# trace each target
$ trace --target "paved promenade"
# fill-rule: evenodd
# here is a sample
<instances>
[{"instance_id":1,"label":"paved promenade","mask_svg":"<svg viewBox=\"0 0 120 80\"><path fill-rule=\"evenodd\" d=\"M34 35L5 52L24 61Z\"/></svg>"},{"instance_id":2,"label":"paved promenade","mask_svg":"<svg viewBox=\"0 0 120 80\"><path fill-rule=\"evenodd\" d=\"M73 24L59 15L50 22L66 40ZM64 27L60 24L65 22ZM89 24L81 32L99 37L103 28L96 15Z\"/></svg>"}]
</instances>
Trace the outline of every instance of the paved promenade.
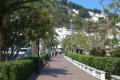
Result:
<instances>
[{"instance_id":1,"label":"paved promenade","mask_svg":"<svg viewBox=\"0 0 120 80\"><path fill-rule=\"evenodd\" d=\"M31 76L29 80L97 80L95 78L86 73L75 66L71 63L64 59L62 55L61 56L53 57L49 63L50 65L50 67L46 66L45 68L41 70L41 74L40 75L36 74L35 74L32 76Z\"/></svg>"}]
</instances>

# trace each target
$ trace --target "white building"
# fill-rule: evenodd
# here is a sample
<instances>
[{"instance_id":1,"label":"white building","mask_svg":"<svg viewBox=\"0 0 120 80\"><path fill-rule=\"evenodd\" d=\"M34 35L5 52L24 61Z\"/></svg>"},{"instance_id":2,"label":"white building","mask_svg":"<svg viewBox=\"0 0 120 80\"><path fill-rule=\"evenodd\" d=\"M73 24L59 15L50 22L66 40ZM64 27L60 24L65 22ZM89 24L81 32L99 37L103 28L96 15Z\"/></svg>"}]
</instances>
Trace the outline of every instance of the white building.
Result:
<instances>
[{"instance_id":1,"label":"white building","mask_svg":"<svg viewBox=\"0 0 120 80\"><path fill-rule=\"evenodd\" d=\"M120 22L115 25L120 26Z\"/></svg>"},{"instance_id":2,"label":"white building","mask_svg":"<svg viewBox=\"0 0 120 80\"><path fill-rule=\"evenodd\" d=\"M57 40L61 42L62 40L66 38L67 35L72 35L73 29L69 28L61 27L63 28L56 28L55 31L58 35L56 38L57 38ZM61 44L56 47L61 48Z\"/></svg>"},{"instance_id":3,"label":"white building","mask_svg":"<svg viewBox=\"0 0 120 80\"><path fill-rule=\"evenodd\" d=\"M91 18L93 21L98 22L99 18L105 18L105 15L102 13L100 14L89 11L90 12L88 12L91 17Z\"/></svg>"},{"instance_id":4,"label":"white building","mask_svg":"<svg viewBox=\"0 0 120 80\"><path fill-rule=\"evenodd\" d=\"M73 9L72 8L73 13L78 14L79 14L79 10Z\"/></svg>"}]
</instances>

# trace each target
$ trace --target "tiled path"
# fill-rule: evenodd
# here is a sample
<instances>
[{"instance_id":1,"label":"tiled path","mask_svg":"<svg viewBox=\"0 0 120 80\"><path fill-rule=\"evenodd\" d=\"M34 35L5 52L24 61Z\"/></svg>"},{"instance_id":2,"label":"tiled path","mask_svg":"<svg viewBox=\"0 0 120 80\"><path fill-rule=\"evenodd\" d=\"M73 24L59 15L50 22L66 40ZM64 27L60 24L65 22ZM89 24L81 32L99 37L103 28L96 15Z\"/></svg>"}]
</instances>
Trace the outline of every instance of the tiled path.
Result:
<instances>
[{"instance_id":1,"label":"tiled path","mask_svg":"<svg viewBox=\"0 0 120 80\"><path fill-rule=\"evenodd\" d=\"M84 72L75 66L71 63L64 59L62 55L61 56L53 57L49 63L50 65L50 67L47 67L47 66L43 69L41 70L41 74L39 75L35 74L32 76L31 76L29 80L97 80L95 78Z\"/></svg>"}]
</instances>

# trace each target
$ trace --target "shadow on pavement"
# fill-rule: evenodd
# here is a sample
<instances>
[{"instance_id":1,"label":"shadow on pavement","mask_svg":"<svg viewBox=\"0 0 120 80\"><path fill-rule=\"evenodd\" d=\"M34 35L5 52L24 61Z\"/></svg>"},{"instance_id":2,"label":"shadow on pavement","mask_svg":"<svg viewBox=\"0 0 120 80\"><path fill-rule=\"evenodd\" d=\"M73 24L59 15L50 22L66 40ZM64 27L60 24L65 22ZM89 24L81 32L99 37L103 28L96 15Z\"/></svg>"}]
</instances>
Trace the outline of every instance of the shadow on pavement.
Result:
<instances>
[{"instance_id":1,"label":"shadow on pavement","mask_svg":"<svg viewBox=\"0 0 120 80\"><path fill-rule=\"evenodd\" d=\"M68 74L72 75L70 72L69 74L67 69L66 71L66 67L63 69L61 69L53 68L46 67L41 69L41 73L39 74L35 73L30 76L28 80L37 80L38 76L46 75L47 76L57 77L61 75L68 75Z\"/></svg>"},{"instance_id":2,"label":"shadow on pavement","mask_svg":"<svg viewBox=\"0 0 120 80\"><path fill-rule=\"evenodd\" d=\"M52 68L46 68L40 71L42 72L41 75L46 75L56 77L58 77L58 75L63 75L72 74L67 72L69 71L65 69Z\"/></svg>"}]
</instances>

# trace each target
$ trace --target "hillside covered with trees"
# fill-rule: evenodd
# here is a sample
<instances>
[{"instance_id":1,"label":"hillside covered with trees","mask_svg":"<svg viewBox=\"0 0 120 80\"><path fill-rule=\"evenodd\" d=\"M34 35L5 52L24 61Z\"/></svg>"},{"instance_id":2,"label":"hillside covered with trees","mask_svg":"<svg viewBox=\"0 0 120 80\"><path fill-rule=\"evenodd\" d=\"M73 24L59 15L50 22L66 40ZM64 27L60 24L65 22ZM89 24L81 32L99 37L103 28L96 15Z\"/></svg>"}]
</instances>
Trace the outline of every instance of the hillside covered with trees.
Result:
<instances>
[{"instance_id":1,"label":"hillside covered with trees","mask_svg":"<svg viewBox=\"0 0 120 80\"><path fill-rule=\"evenodd\" d=\"M55 4L56 2L56 6L57 10L56 8L54 15L59 18L56 18L57 20L56 19L57 27L69 27L71 23L71 20L73 20L72 23L74 23L75 26L78 27L78 25L82 25L81 20L84 18L90 18L91 17L88 12L91 11L95 13L99 13L97 14L101 13L101 11L97 9L88 9L80 5L73 2L71 2L67 0L54 0ZM73 13L73 9L79 12L77 15L74 11Z\"/></svg>"}]
</instances>

